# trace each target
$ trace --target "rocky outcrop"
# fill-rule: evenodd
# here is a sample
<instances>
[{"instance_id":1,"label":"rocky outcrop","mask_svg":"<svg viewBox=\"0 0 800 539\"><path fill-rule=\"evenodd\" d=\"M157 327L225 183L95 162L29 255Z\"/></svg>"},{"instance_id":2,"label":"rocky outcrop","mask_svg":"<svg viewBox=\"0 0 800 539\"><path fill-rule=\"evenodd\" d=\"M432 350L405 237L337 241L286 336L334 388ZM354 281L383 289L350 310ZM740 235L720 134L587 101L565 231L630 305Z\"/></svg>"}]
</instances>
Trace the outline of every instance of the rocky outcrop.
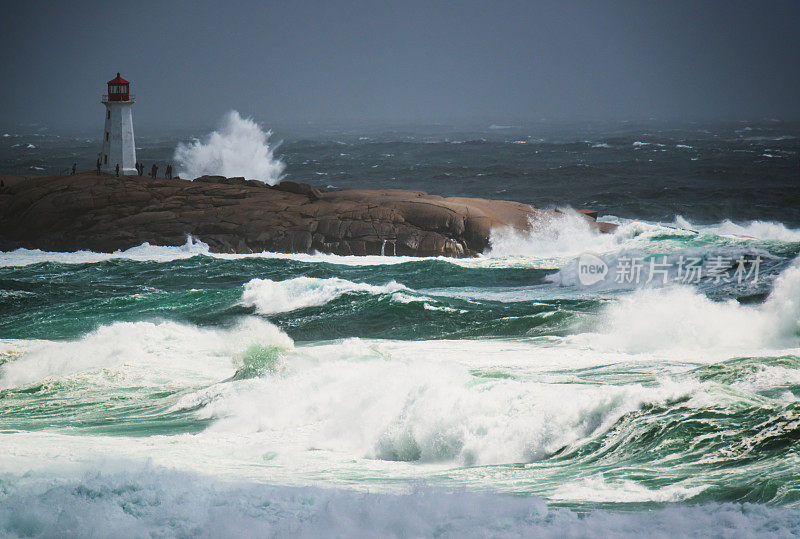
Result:
<instances>
[{"instance_id":1,"label":"rocky outcrop","mask_svg":"<svg viewBox=\"0 0 800 539\"><path fill-rule=\"evenodd\" d=\"M509 226L524 229L542 219L560 219L559 210L541 210L516 202L466 198L446 198L421 192L394 190L373 191L363 190L325 192L305 184L285 181L273 188L257 181L208 175L192 181L84 173L75 175L34 178L1 177L4 185L0 190L0 251L22 247L56 251L90 250L110 252L143 244L183 245L188 234L207 243L212 251L244 253L266 251L289 252L318 252L352 255L473 256L487 248L492 228ZM607 226L587 216L587 221L601 229Z\"/></svg>"}]
</instances>

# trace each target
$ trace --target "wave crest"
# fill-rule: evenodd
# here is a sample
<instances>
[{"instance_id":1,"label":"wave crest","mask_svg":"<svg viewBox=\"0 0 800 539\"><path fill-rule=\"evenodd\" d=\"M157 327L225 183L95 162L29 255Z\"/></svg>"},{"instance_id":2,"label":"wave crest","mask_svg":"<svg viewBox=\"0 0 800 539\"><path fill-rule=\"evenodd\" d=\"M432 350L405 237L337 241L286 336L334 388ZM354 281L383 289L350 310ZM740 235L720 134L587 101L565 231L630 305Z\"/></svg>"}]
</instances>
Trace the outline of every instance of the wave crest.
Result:
<instances>
[{"instance_id":1,"label":"wave crest","mask_svg":"<svg viewBox=\"0 0 800 539\"><path fill-rule=\"evenodd\" d=\"M259 314L272 314L292 311L308 307L321 306L347 293L389 294L409 289L393 281L381 286L377 286L364 283L357 283L338 278L321 279L304 276L280 281L275 281L268 279L253 279L245 284L245 289L241 300L244 305L254 306Z\"/></svg>"},{"instance_id":2,"label":"wave crest","mask_svg":"<svg viewBox=\"0 0 800 539\"><path fill-rule=\"evenodd\" d=\"M293 346L292 340L275 326L257 317L247 317L230 329L212 329L174 322L117 322L100 327L77 340L68 342L48 341L14 341L26 347L13 360L0 366L0 390L26 386L49 379L57 379L109 369L117 372L118 383L126 383L125 377L130 375L141 386L186 383L186 379L209 383L230 375L235 365L231 358L238 358L246 363L249 348L256 344L289 348Z\"/></svg>"},{"instance_id":3,"label":"wave crest","mask_svg":"<svg viewBox=\"0 0 800 539\"><path fill-rule=\"evenodd\" d=\"M569 339L576 342L585 342L593 347L634 352L645 352L668 349L689 349L710 351L735 348L742 354L743 349L800 345L800 263L796 262L777 277L771 293L762 305L744 305L732 299L724 302L711 300L701 292L688 286L673 286L661 289L638 289L606 307L601 316L599 333L577 335Z\"/></svg>"}]
</instances>

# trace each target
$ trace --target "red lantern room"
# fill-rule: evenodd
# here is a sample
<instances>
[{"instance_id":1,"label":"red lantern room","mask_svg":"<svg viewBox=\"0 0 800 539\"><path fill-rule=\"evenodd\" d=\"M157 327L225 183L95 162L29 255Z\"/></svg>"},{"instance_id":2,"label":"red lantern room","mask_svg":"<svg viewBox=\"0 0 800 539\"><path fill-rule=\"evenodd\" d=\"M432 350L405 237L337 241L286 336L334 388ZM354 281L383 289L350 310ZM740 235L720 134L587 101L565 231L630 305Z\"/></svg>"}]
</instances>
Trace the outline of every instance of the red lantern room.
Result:
<instances>
[{"instance_id":1,"label":"red lantern room","mask_svg":"<svg viewBox=\"0 0 800 539\"><path fill-rule=\"evenodd\" d=\"M121 77L119 71L116 77L108 82L108 101L129 101L129 82Z\"/></svg>"}]
</instances>

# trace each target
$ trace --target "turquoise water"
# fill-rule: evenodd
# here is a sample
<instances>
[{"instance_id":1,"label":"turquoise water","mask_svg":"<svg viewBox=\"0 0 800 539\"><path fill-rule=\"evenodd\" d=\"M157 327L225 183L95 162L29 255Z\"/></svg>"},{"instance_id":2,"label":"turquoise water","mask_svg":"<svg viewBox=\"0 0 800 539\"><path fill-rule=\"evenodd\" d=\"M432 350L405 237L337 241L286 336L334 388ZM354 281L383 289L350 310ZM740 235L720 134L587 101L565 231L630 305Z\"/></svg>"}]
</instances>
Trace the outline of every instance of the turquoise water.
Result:
<instances>
[{"instance_id":1,"label":"turquoise water","mask_svg":"<svg viewBox=\"0 0 800 539\"><path fill-rule=\"evenodd\" d=\"M800 265L800 233L776 223L755 222L731 231L732 223L672 228L645 221L623 221L617 234L600 237L573 220L561 233L539 230L526 235L497 232L489 255L469 260L334 257L322 255L213 255L198 241L179 248L144 246L117 254L17 251L0 254L0 483L0 529L10 535L78 533L98 514L130 535L213 533L214 521L243 533L436 534L550 533L572 535L797 533L800 522ZM758 280L706 279L689 284L603 282L585 287L577 280L576 259L587 250L615 263L626 256L675 261L680 256L761 258Z\"/></svg>"}]
</instances>

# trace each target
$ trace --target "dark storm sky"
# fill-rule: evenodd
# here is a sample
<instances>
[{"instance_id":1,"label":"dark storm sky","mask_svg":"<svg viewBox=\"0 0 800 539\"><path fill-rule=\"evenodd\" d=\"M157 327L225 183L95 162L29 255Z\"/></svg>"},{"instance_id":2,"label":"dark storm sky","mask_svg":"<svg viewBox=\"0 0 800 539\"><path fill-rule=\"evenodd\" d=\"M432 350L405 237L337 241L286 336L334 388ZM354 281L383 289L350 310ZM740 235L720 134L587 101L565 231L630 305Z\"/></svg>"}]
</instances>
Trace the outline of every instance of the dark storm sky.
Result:
<instances>
[{"instance_id":1,"label":"dark storm sky","mask_svg":"<svg viewBox=\"0 0 800 539\"><path fill-rule=\"evenodd\" d=\"M137 101L134 111L137 126L198 126L210 124L232 107L263 122L351 121L417 123L554 119L800 119L800 2L796 1L531 2L367 2L311 1L156 2L103 0L79 2L4 1L0 21L0 125L18 122L44 122L55 127L92 127L103 112L98 99L117 70L133 82Z\"/></svg>"}]
</instances>

